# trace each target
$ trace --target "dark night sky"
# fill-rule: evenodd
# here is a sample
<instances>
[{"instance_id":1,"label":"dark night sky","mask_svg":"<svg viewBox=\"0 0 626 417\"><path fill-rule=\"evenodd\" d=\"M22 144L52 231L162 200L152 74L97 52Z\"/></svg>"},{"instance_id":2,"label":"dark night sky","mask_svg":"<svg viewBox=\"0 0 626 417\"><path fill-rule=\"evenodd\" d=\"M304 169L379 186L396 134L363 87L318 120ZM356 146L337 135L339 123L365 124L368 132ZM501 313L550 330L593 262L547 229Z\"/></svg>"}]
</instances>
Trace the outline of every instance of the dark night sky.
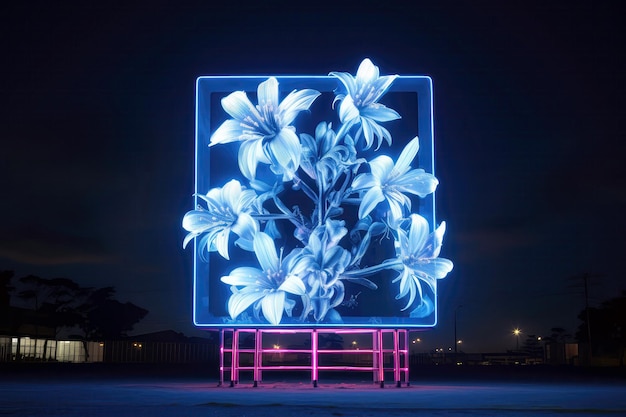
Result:
<instances>
[{"instance_id":1,"label":"dark night sky","mask_svg":"<svg viewBox=\"0 0 626 417\"><path fill-rule=\"evenodd\" d=\"M592 305L626 290L625 243L626 174L623 160L626 83L624 17L617 2L525 2L516 9L505 2L461 2L447 7L395 1L348 3L310 1L311 6L288 7L286 2L230 1L228 6L212 6L207 2L22 2L1 6L2 44L0 182L0 269L15 269L17 276L36 274L48 278L63 276L89 286L115 285L121 301L131 301L151 311L136 332L172 329L195 335L191 321L192 251L182 251L182 215L193 206L194 90L196 76L242 74L325 74L333 70L354 72L363 58L369 56L384 74L424 74L433 77L435 97L435 131L438 219L449 223L442 255L455 261L455 269L440 285L440 325L422 336L426 349L453 343L453 316L458 305L458 330L468 352L515 347L511 329L519 326L525 334L547 334L551 327L560 326L574 333L584 301L578 277L585 272L596 275L590 288Z\"/></svg>"}]
</instances>

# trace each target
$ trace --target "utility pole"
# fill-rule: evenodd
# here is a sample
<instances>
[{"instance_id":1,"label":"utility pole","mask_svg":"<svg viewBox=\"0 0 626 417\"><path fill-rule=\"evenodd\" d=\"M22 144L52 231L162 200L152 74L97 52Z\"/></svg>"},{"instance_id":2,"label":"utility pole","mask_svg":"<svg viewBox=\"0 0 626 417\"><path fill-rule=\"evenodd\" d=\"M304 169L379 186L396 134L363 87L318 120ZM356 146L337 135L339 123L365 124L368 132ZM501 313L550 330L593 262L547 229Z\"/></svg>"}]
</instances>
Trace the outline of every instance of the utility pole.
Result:
<instances>
[{"instance_id":1,"label":"utility pole","mask_svg":"<svg viewBox=\"0 0 626 417\"><path fill-rule=\"evenodd\" d=\"M587 334L588 338L589 348L589 357L590 363L592 358L591 339L591 328L590 323L589 302L589 298L588 285L589 275L590 274L586 273L582 276L584 283L585 309L586 313Z\"/></svg>"},{"instance_id":2,"label":"utility pole","mask_svg":"<svg viewBox=\"0 0 626 417\"><path fill-rule=\"evenodd\" d=\"M454 341L455 365L458 361L458 356L457 358L458 350L458 341L459 341L457 337L457 313L458 309L462 307L462 305L459 305L455 308L454 313Z\"/></svg>"},{"instance_id":3,"label":"utility pole","mask_svg":"<svg viewBox=\"0 0 626 417\"><path fill-rule=\"evenodd\" d=\"M591 274L586 272L581 275L575 276L569 279L576 280L582 280L583 290L584 291L585 309L586 327L588 342L587 356L588 362L588 366L592 364L593 353L592 350L592 341L591 322L590 318L589 295L589 290L590 282L589 282L591 278L599 278L603 276L599 274Z\"/></svg>"}]
</instances>

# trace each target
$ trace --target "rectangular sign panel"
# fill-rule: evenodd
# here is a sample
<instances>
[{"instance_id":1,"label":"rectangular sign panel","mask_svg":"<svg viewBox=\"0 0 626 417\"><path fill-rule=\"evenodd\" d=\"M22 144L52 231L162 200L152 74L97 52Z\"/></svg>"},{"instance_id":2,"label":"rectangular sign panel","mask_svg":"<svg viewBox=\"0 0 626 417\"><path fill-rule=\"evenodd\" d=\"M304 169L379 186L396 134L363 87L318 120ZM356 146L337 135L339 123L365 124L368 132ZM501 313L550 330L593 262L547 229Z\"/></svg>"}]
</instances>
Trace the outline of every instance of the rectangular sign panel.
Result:
<instances>
[{"instance_id":1,"label":"rectangular sign panel","mask_svg":"<svg viewBox=\"0 0 626 417\"><path fill-rule=\"evenodd\" d=\"M201 77L197 79L195 208L184 215L183 226L188 232L184 245L194 242L194 323L201 327L387 327L402 328L435 326L437 319L437 279L443 278L453 267L451 262L438 256L446 224L436 225L434 204L433 123L431 78L420 76L379 76L377 67L365 59L355 75L336 71L328 76L291 76Z\"/></svg>"}]
</instances>

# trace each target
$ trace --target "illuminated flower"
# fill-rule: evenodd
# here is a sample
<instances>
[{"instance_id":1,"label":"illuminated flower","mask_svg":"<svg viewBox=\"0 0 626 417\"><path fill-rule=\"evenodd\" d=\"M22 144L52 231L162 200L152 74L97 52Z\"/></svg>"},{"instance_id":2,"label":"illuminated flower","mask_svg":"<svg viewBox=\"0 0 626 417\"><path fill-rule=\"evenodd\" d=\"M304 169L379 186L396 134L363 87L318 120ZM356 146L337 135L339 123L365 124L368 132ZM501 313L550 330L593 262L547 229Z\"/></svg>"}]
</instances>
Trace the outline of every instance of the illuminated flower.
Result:
<instances>
[{"instance_id":1,"label":"illuminated flower","mask_svg":"<svg viewBox=\"0 0 626 417\"><path fill-rule=\"evenodd\" d=\"M305 307L303 318L312 311L316 321L322 321L331 309L341 304L344 298L345 291L341 276L350 263L352 254L339 245L339 241L346 235L347 230L344 226L345 221L327 220L325 224L317 227L309 237L308 244L303 250L293 269L303 280L307 286L307 291L311 304ZM365 279L352 279L357 283L376 289L376 285Z\"/></svg>"},{"instance_id":2,"label":"illuminated flower","mask_svg":"<svg viewBox=\"0 0 626 417\"><path fill-rule=\"evenodd\" d=\"M399 113L385 105L398 108L406 98L393 93L397 75L380 76L378 67L365 58L354 75L344 72L331 72L328 78L335 89L333 105L335 122L329 108L320 112L321 120L298 120L300 112L318 111L320 91L303 87L299 78L283 78L282 84L274 77L237 82L243 92L230 90L221 95L222 115L204 114L204 118L218 117L219 124L200 122L201 137L209 130L209 147L225 144L223 152L214 153L209 148L198 154L197 184L214 184L215 178L228 178L224 186L196 196L198 207L184 215L183 226L187 232L183 246L194 240L202 262L195 265L196 280L200 283L196 306L208 315L208 304L218 300L223 292L229 293L223 325L243 326L358 325L386 326L401 322L421 326L434 325L437 294L437 280L445 278L454 267L450 260L439 257L446 224L436 225L418 214L417 201L433 193L438 185L437 177L424 171L416 159L419 149L418 137L403 141L388 152L377 152L383 143L393 144L388 122L401 118ZM238 151L237 161L220 160L232 151ZM379 315L366 322L360 322L358 316ZM199 96L201 105L209 105L212 99ZM329 86L312 78L312 86ZM298 90L285 90L287 85L298 86ZM402 311L400 319L391 315ZM412 132L417 127L403 126Z\"/></svg>"},{"instance_id":3,"label":"illuminated flower","mask_svg":"<svg viewBox=\"0 0 626 417\"><path fill-rule=\"evenodd\" d=\"M330 75L337 77L342 82L348 94L337 94L335 101L340 100L339 115L341 122L345 124L360 124L356 139L363 135L366 142L365 149L369 149L377 136L379 148L384 138L391 145L391 136L388 130L379 125L378 122L385 122L398 119L401 117L397 112L377 102L387 91L398 75L379 76L379 69L368 59L364 59L357 70L356 78L345 72L331 72Z\"/></svg>"},{"instance_id":4,"label":"illuminated flower","mask_svg":"<svg viewBox=\"0 0 626 417\"><path fill-rule=\"evenodd\" d=\"M240 169L246 178L251 179L255 178L258 162L269 164L275 173L283 175L283 180L290 180L299 166L301 150L299 140L295 132L295 128L291 125L298 113L304 110L308 110L313 101L321 94L317 90L305 89L291 92L283 101L279 103L278 81L272 77L259 84L257 93L258 105L254 107L244 91L236 91L222 99L222 105L224 109L233 119L227 120L215 131L210 140L210 146L237 141L242 142L240 147L238 160Z\"/></svg>"},{"instance_id":5,"label":"illuminated flower","mask_svg":"<svg viewBox=\"0 0 626 417\"><path fill-rule=\"evenodd\" d=\"M256 196L255 190L246 189L236 180L231 180L224 187L211 189L207 195L197 195L207 203L207 209L200 207L185 214L182 224L184 229L190 232L185 238L183 244L183 248L195 237L204 234L199 244L199 250L216 251L224 258L229 259L228 249L230 233L232 231L240 237L235 244L247 250L252 250L251 242L258 228L258 224L249 213Z\"/></svg>"},{"instance_id":6,"label":"illuminated flower","mask_svg":"<svg viewBox=\"0 0 626 417\"><path fill-rule=\"evenodd\" d=\"M301 168L312 178L318 180L320 185L324 187L330 185L335 178L343 172L343 168L356 163L356 151L352 139L348 136L340 139L332 129L332 125L322 122L317 125L315 132L315 138L305 133L300 134L302 145L302 153Z\"/></svg>"},{"instance_id":7,"label":"illuminated flower","mask_svg":"<svg viewBox=\"0 0 626 417\"><path fill-rule=\"evenodd\" d=\"M400 257L393 261L395 269L401 270L399 276L392 281L395 283L400 281L399 292L395 299L399 299L409 295L409 300L403 310L409 308L418 296L422 301L423 293L422 283L426 284L432 291L436 292L436 280L444 278L453 268L453 264L450 260L438 257L440 252L446 227L444 221L434 232L429 234L429 224L423 217L413 213L409 218L410 224L407 232L401 228L397 229Z\"/></svg>"},{"instance_id":8,"label":"illuminated flower","mask_svg":"<svg viewBox=\"0 0 626 417\"><path fill-rule=\"evenodd\" d=\"M228 302L228 309L231 319L235 319L252 304L257 317L260 310L267 321L274 325L280 324L285 310L290 317L296 301L286 298L287 293L304 297L306 291L302 280L291 272L293 263L301 250L296 249L283 259L277 255L273 239L263 232L258 232L255 236L253 242L253 248L262 269L250 267L240 267L235 269L227 276L222 277L221 281L231 286L232 294Z\"/></svg>"},{"instance_id":9,"label":"illuminated flower","mask_svg":"<svg viewBox=\"0 0 626 417\"><path fill-rule=\"evenodd\" d=\"M390 209L389 214L389 224L393 227L403 216L403 208L411 209L411 200L405 193L413 194L423 197L433 192L439 181L432 175L421 169L410 169L410 165L420 147L417 136L404 148L396 163L389 157L385 155L378 156L369 162L371 172L360 174L355 178L352 184L353 191L367 190L363 196L359 209L359 218L364 219L380 202L387 201Z\"/></svg>"}]
</instances>

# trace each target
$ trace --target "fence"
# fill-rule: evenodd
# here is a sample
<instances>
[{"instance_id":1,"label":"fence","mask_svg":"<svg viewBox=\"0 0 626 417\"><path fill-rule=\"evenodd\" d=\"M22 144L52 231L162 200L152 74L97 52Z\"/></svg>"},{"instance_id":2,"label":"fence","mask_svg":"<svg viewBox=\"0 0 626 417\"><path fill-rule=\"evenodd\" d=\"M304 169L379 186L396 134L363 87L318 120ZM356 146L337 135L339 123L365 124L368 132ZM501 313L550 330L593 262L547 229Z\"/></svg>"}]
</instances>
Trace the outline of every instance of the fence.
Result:
<instances>
[{"instance_id":1,"label":"fence","mask_svg":"<svg viewBox=\"0 0 626 417\"><path fill-rule=\"evenodd\" d=\"M219 349L216 344L210 343L163 342L155 341L146 342L126 341L117 341L95 342L75 340L62 340L38 339L27 337L20 337L0 336L0 362L14 362L18 361L31 362L60 362L83 363L97 362L114 363L175 363L179 364L188 363L219 363Z\"/></svg>"},{"instance_id":2,"label":"fence","mask_svg":"<svg viewBox=\"0 0 626 417\"><path fill-rule=\"evenodd\" d=\"M217 345L212 343L159 342L158 341L142 342L120 341L108 341L104 343L104 362L111 363L211 363L217 364L219 361L219 349Z\"/></svg>"}]
</instances>

